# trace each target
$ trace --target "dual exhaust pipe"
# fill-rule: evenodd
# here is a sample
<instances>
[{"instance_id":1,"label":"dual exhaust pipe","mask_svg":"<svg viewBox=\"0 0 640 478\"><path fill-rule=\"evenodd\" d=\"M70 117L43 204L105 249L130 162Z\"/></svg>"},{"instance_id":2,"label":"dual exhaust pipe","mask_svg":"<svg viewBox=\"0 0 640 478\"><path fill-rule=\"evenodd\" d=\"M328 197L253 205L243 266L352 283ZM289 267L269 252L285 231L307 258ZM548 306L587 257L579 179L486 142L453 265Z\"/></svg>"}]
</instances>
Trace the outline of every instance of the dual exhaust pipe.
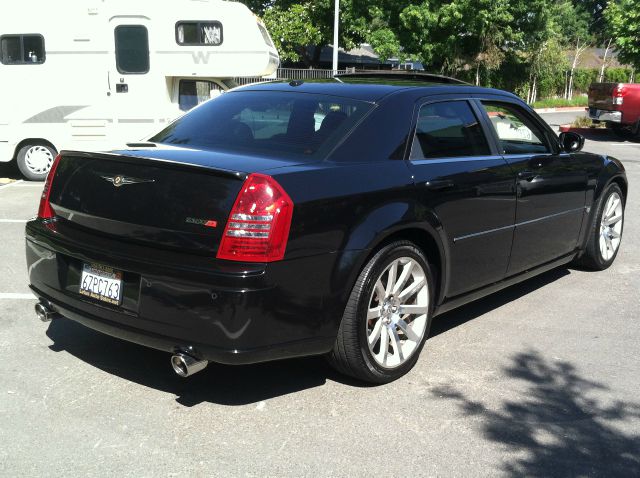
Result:
<instances>
[{"instance_id":1,"label":"dual exhaust pipe","mask_svg":"<svg viewBox=\"0 0 640 478\"><path fill-rule=\"evenodd\" d=\"M171 357L171 364L175 373L181 377L185 378L190 376L205 369L209 362L206 360L200 360L184 352L178 352ZM59 318L60 314L54 310L52 306L47 302L43 301L35 304L35 313L39 320L46 322Z\"/></svg>"},{"instance_id":2,"label":"dual exhaust pipe","mask_svg":"<svg viewBox=\"0 0 640 478\"><path fill-rule=\"evenodd\" d=\"M182 352L179 352L171 357L171 364L175 373L181 377L185 378L190 376L205 369L209 362L206 360L200 360L192 356Z\"/></svg>"},{"instance_id":3,"label":"dual exhaust pipe","mask_svg":"<svg viewBox=\"0 0 640 478\"><path fill-rule=\"evenodd\" d=\"M35 311L37 318L43 322L48 322L61 316L47 303L45 302L40 302L35 305Z\"/></svg>"}]
</instances>

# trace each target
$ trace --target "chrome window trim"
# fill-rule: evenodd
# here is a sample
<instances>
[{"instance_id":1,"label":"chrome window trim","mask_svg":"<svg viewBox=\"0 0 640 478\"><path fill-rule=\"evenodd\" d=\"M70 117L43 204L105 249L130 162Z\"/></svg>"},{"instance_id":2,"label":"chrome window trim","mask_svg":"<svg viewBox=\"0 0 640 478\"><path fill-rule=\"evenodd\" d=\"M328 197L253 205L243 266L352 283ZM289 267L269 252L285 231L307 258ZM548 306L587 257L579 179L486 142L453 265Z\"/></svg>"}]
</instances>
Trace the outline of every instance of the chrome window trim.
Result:
<instances>
[{"instance_id":1,"label":"chrome window trim","mask_svg":"<svg viewBox=\"0 0 640 478\"><path fill-rule=\"evenodd\" d=\"M504 157L501 155L483 155L481 156L466 156L454 157L432 158L422 158L410 159L407 160L414 164L433 164L446 163L459 162L500 160L504 160Z\"/></svg>"}]
</instances>

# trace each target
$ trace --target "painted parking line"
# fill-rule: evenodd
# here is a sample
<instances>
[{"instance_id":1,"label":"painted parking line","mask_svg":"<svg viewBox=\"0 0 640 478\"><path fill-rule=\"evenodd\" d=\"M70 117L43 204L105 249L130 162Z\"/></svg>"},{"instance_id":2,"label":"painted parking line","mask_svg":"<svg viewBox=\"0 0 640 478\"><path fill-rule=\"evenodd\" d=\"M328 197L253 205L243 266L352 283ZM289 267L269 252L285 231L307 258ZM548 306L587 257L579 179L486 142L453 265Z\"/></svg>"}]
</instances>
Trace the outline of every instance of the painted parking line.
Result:
<instances>
[{"instance_id":1,"label":"painted parking line","mask_svg":"<svg viewBox=\"0 0 640 478\"><path fill-rule=\"evenodd\" d=\"M24 181L22 180L16 180L18 181L11 182L6 184L0 185L0 190L7 189L13 187L17 186L16 185L24 183Z\"/></svg>"},{"instance_id":2,"label":"painted parking line","mask_svg":"<svg viewBox=\"0 0 640 478\"><path fill-rule=\"evenodd\" d=\"M36 300L36 298L33 294L29 293L0 293L0 300L29 300L31 299Z\"/></svg>"},{"instance_id":3,"label":"painted parking line","mask_svg":"<svg viewBox=\"0 0 640 478\"><path fill-rule=\"evenodd\" d=\"M29 221L29 219L0 219L0 223L25 223Z\"/></svg>"}]
</instances>

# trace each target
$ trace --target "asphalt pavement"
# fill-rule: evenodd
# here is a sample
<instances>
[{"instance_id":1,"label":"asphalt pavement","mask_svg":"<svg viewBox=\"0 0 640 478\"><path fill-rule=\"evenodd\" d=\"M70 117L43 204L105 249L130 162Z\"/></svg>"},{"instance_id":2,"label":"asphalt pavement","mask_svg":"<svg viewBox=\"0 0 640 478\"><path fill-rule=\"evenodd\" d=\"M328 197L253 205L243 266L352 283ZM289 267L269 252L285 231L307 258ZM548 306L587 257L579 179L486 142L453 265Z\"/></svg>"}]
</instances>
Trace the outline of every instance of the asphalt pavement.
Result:
<instances>
[{"instance_id":1,"label":"asphalt pavement","mask_svg":"<svg viewBox=\"0 0 640 478\"><path fill-rule=\"evenodd\" d=\"M0 476L303 476L640 476L640 362L638 353L640 308L640 197L635 186L640 182L640 145L608 137L586 142L585 150L613 155L625 163L630 184L623 241L615 265L601 273L562 267L435 319L430 338L413 372L391 384L371 388L344 378L329 369L320 357L241 367L214 365L186 380L172 374L168 354L119 341L63 319L44 324L36 320L33 310L35 301L29 294L24 256L23 222L35 214L42 185L16 181L0 189ZM550 124L558 119L545 115Z\"/></svg>"}]
</instances>

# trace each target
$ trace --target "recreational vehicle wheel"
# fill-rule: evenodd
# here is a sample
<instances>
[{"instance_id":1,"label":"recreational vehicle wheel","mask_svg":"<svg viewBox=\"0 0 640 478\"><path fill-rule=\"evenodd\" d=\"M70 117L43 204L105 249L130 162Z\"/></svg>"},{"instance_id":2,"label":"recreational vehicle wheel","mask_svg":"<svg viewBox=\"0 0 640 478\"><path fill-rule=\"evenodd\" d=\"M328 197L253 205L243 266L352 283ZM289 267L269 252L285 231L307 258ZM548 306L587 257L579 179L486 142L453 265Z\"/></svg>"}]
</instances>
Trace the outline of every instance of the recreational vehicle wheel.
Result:
<instances>
[{"instance_id":1,"label":"recreational vehicle wheel","mask_svg":"<svg viewBox=\"0 0 640 478\"><path fill-rule=\"evenodd\" d=\"M49 171L57 153L54 148L41 144L27 144L20 149L17 156L17 163L20 171L27 180L34 181L44 181Z\"/></svg>"}]
</instances>

